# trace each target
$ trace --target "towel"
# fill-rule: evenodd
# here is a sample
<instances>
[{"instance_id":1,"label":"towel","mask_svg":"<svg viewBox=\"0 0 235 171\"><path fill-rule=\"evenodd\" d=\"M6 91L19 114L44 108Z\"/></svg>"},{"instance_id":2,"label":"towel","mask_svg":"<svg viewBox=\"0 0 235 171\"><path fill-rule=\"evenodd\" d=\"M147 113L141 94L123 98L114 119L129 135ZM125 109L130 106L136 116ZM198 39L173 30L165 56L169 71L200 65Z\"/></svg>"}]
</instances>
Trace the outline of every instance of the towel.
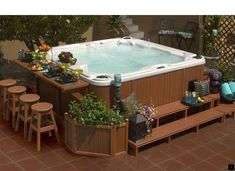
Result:
<instances>
[{"instance_id":1,"label":"towel","mask_svg":"<svg viewBox=\"0 0 235 171\"><path fill-rule=\"evenodd\" d=\"M229 84L231 91L233 94L233 98L235 98L235 82L229 82Z\"/></svg>"},{"instance_id":2,"label":"towel","mask_svg":"<svg viewBox=\"0 0 235 171\"><path fill-rule=\"evenodd\" d=\"M224 97L228 96L226 97L231 98L232 98L233 94L228 83L223 83L221 86L221 92Z\"/></svg>"}]
</instances>

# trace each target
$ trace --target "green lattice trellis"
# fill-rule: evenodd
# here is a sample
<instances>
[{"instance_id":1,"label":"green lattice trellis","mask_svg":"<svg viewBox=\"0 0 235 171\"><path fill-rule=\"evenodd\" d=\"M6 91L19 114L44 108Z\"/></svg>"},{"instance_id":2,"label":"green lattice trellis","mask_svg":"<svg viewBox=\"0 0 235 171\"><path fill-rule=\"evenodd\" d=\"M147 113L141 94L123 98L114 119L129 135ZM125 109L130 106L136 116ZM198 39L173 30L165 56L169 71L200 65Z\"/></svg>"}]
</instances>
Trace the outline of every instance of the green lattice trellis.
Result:
<instances>
[{"instance_id":1,"label":"green lattice trellis","mask_svg":"<svg viewBox=\"0 0 235 171\"><path fill-rule=\"evenodd\" d=\"M219 29L220 31L218 37L215 42L215 46L219 49L220 54L220 58L218 62L218 66L220 69L223 68L223 71L227 73L231 73L231 68L230 63L235 57L235 42L234 35L233 35L235 31L235 16L223 16L220 23L220 27Z\"/></svg>"}]
</instances>

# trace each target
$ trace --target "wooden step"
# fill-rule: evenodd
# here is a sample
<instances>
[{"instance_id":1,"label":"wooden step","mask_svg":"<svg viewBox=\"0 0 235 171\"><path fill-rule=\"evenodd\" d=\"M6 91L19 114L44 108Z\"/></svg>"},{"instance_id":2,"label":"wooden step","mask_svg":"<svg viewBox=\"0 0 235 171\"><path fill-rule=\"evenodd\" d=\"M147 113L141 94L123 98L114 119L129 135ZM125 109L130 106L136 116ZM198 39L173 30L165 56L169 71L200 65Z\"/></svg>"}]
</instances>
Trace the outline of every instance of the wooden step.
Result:
<instances>
[{"instance_id":1,"label":"wooden step","mask_svg":"<svg viewBox=\"0 0 235 171\"><path fill-rule=\"evenodd\" d=\"M165 125L154 128L152 134L148 136L145 137L145 139L134 142L129 140L129 143L128 143L131 148L135 150L135 155L138 151L138 148L156 141L161 139L169 137L173 135L192 128L197 127L202 124L206 123L215 119L221 118L222 120L220 121L224 121L223 120L224 113L220 111L216 110L212 108L207 110L188 117L166 124Z\"/></svg>"},{"instance_id":2,"label":"wooden step","mask_svg":"<svg viewBox=\"0 0 235 171\"><path fill-rule=\"evenodd\" d=\"M216 110L224 113L224 115L228 115L233 117L231 118L234 118L235 108L235 104L220 104L220 105L213 108Z\"/></svg>"},{"instance_id":3,"label":"wooden step","mask_svg":"<svg viewBox=\"0 0 235 171\"><path fill-rule=\"evenodd\" d=\"M159 118L173 114L178 112L185 111L186 114L186 112L189 107L181 103L181 101L176 101L171 103L170 103L156 107L157 113L155 119L159 119Z\"/></svg>"}]
</instances>

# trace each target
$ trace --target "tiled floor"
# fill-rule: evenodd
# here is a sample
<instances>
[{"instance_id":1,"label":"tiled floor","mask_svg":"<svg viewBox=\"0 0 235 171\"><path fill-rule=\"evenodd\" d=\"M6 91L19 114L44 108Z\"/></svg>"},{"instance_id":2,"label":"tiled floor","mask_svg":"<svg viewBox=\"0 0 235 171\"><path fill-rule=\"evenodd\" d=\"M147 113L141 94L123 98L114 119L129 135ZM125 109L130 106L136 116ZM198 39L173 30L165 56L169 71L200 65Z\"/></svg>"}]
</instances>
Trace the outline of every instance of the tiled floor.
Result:
<instances>
[{"instance_id":1,"label":"tiled floor","mask_svg":"<svg viewBox=\"0 0 235 171\"><path fill-rule=\"evenodd\" d=\"M136 157L126 154L119 155L115 157L106 158L100 157L87 157L73 154L62 145L58 145L54 136L50 137L46 134L43 135L41 152L36 152L36 142L35 135L32 142L24 141L22 127L19 132L14 132L10 123L0 119L0 171L23 170L33 171L38 170L55 170L68 171L72 170L81 171L127 171L143 170L147 171L170 170L197 170L204 171L227 170L228 164L235 164L235 120L228 118L224 124L214 123L199 130L198 134L191 132L189 132L172 140L170 144L164 142L160 142L156 144L141 150L138 156Z\"/></svg>"},{"instance_id":2,"label":"tiled floor","mask_svg":"<svg viewBox=\"0 0 235 171\"><path fill-rule=\"evenodd\" d=\"M224 124L214 123L199 130L198 134L191 132L173 139L170 144L164 142L153 145L140 151L137 157L132 156L127 154L123 154L115 157L106 158L98 157L88 157L76 155L72 153L63 146L57 144L55 137L50 137L46 134L42 138L41 152L36 152L36 142L35 137L32 142L24 140L22 127L19 132L14 132L11 126L10 122L3 121L0 115L0 171L26 170L33 171L39 170L78 171L133 171L137 170L152 171L171 170L175 171L180 170L193 170L206 171L227 170L228 163L235 164L235 120L228 118ZM0 65L0 72L5 78L12 77L15 79L19 79L30 84L33 82L30 76L24 76L28 74L18 67L11 65ZM13 66L15 70L11 70Z\"/></svg>"}]
</instances>

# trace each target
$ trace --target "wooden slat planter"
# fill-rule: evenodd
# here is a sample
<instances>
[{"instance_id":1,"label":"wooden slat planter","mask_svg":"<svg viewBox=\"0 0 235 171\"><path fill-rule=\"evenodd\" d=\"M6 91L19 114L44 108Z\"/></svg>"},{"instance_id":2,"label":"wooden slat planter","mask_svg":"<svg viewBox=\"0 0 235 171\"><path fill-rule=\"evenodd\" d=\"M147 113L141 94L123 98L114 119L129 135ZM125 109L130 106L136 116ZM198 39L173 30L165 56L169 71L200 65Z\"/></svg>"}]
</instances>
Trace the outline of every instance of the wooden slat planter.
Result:
<instances>
[{"instance_id":1,"label":"wooden slat planter","mask_svg":"<svg viewBox=\"0 0 235 171\"><path fill-rule=\"evenodd\" d=\"M73 152L77 154L95 156L112 156L125 152L127 152L128 146L128 121L127 121L121 125L115 126L117 125L107 126L90 126L82 125L78 124L75 120L73 120L67 115L66 114L64 119L65 123L65 145Z\"/></svg>"}]
</instances>

